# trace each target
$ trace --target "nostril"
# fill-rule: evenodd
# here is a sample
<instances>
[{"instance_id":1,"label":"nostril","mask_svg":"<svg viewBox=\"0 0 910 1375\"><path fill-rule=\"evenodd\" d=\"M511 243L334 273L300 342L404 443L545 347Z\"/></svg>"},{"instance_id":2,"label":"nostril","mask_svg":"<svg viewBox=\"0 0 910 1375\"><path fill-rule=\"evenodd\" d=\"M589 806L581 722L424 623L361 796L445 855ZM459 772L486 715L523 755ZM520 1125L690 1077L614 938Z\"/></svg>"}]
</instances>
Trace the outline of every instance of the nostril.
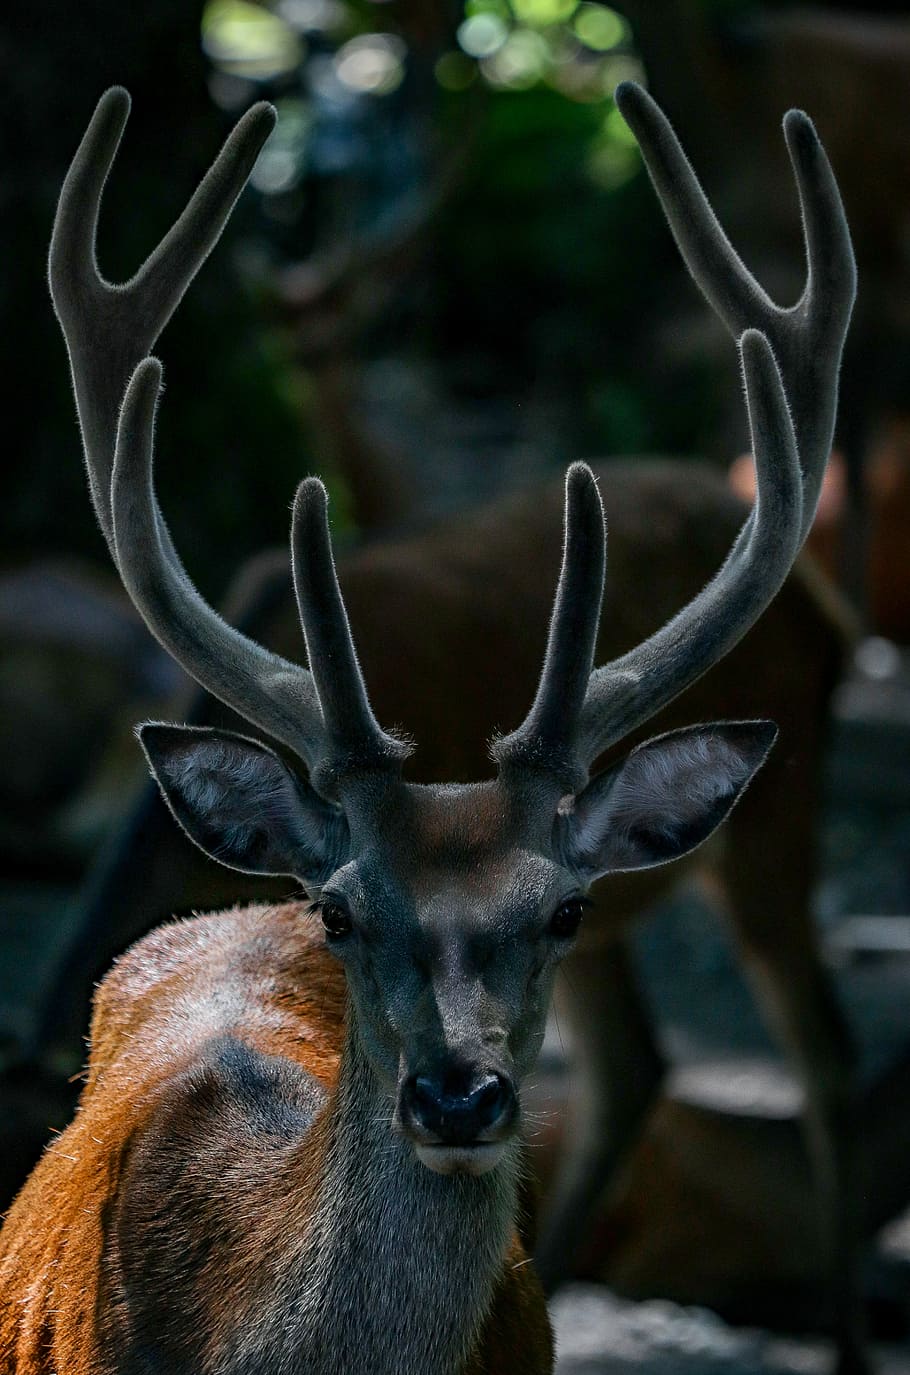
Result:
<instances>
[{"instance_id":1,"label":"nostril","mask_svg":"<svg viewBox=\"0 0 910 1375\"><path fill-rule=\"evenodd\" d=\"M499 1075L489 1075L478 1085L470 1097L474 1111L482 1113L492 1120L497 1115L504 1097L504 1082Z\"/></svg>"},{"instance_id":2,"label":"nostril","mask_svg":"<svg viewBox=\"0 0 910 1375\"><path fill-rule=\"evenodd\" d=\"M415 1076L408 1081L402 1099L408 1116L414 1124L444 1140L468 1142L501 1122L507 1115L514 1094L508 1079L496 1073L488 1073L478 1080L460 1071L457 1076L451 1074L440 1079L426 1075Z\"/></svg>"},{"instance_id":3,"label":"nostril","mask_svg":"<svg viewBox=\"0 0 910 1375\"><path fill-rule=\"evenodd\" d=\"M412 1099L415 1107L421 1115L434 1110L440 1098L438 1086L429 1078L419 1075L412 1083Z\"/></svg>"}]
</instances>

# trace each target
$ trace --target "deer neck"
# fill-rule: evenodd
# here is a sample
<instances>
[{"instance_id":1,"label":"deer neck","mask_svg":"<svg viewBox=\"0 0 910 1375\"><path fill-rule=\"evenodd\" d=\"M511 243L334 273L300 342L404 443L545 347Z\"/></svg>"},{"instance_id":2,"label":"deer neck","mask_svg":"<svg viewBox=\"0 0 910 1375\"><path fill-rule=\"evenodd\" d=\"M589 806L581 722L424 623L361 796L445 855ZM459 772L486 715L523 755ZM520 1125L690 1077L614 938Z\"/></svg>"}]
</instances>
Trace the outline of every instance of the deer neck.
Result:
<instances>
[{"instance_id":1,"label":"deer neck","mask_svg":"<svg viewBox=\"0 0 910 1375\"><path fill-rule=\"evenodd\" d=\"M279 1318L284 1327L283 1352L296 1348L309 1375L336 1375L339 1370L385 1375L449 1375L463 1367L479 1336L514 1228L519 1147L487 1175L444 1177L421 1165L409 1143L391 1128L393 1101L370 1066L351 1016L336 1090L315 1128L323 1139L314 1206L305 1243L297 1254L298 1284L286 1289L293 1310ZM296 1326L296 1340L287 1341Z\"/></svg>"}]
</instances>

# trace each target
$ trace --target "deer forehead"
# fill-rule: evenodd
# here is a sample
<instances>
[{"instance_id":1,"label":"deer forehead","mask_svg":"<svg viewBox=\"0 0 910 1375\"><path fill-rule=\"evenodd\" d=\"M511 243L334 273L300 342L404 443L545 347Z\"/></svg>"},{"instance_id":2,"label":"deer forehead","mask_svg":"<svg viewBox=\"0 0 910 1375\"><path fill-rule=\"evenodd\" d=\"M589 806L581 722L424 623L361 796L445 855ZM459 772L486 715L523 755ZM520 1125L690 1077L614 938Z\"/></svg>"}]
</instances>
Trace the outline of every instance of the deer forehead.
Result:
<instances>
[{"instance_id":1,"label":"deer forehead","mask_svg":"<svg viewBox=\"0 0 910 1375\"><path fill-rule=\"evenodd\" d=\"M338 886L356 905L373 910L378 918L406 916L422 926L443 928L464 923L494 925L531 914L547 901L551 889L565 883L565 874L536 842L526 814L522 822L507 794L497 783L435 786L399 784L387 799L382 814L360 854L336 875L329 888Z\"/></svg>"},{"instance_id":2,"label":"deer forehead","mask_svg":"<svg viewBox=\"0 0 910 1375\"><path fill-rule=\"evenodd\" d=\"M517 807L509 791L496 780L469 784L416 784L397 779L384 779L375 790L353 790L346 794L344 805L351 827L352 855L373 852L393 864L396 856L404 855L409 867L428 866L442 869L463 866L466 870L491 861L515 847L528 845L532 830L527 807Z\"/></svg>"}]
</instances>

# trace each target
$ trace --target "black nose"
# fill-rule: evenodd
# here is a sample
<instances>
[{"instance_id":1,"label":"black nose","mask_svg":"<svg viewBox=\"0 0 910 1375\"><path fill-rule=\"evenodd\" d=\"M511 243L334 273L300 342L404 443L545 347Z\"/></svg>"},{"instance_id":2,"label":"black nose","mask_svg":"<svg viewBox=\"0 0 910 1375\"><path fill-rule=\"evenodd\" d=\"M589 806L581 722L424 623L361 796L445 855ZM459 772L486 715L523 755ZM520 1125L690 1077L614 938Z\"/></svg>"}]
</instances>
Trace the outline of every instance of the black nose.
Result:
<instances>
[{"instance_id":1,"label":"black nose","mask_svg":"<svg viewBox=\"0 0 910 1375\"><path fill-rule=\"evenodd\" d=\"M510 1081L498 1073L457 1070L441 1075L428 1074L409 1077L402 1086L401 1113L405 1125L418 1128L421 1135L428 1134L441 1143L454 1145L471 1143L483 1134L503 1125L514 1110L515 1093Z\"/></svg>"}]
</instances>

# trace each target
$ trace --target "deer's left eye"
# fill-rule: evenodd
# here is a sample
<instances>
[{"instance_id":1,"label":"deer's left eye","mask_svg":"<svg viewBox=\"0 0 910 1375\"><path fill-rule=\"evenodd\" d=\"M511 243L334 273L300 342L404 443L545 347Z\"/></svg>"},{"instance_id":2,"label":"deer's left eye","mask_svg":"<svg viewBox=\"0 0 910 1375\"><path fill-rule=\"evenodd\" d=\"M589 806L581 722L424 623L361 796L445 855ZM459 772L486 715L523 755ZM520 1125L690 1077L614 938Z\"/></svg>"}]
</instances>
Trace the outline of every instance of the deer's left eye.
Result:
<instances>
[{"instance_id":1,"label":"deer's left eye","mask_svg":"<svg viewBox=\"0 0 910 1375\"><path fill-rule=\"evenodd\" d=\"M572 897L563 901L554 912L548 927L548 934L559 939L569 939L576 934L583 916L585 907L590 905L589 901L581 897Z\"/></svg>"}]
</instances>

